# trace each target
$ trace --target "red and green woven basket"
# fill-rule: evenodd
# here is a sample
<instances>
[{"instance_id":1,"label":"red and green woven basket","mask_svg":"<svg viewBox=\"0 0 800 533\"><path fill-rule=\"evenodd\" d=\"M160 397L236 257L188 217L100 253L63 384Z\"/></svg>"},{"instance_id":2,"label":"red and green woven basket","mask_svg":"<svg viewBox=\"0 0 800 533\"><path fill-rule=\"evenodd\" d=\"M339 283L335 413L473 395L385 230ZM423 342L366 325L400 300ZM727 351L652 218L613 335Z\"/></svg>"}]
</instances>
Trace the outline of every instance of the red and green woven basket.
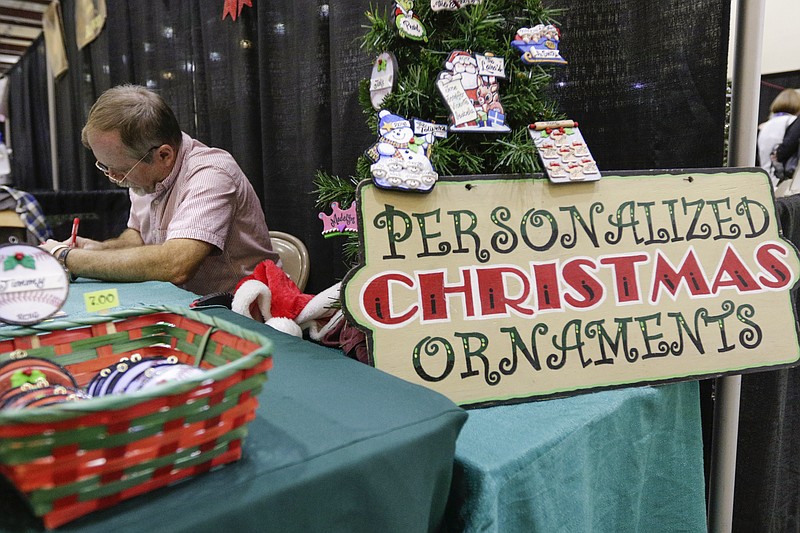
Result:
<instances>
[{"instance_id":1,"label":"red and green woven basket","mask_svg":"<svg viewBox=\"0 0 800 533\"><path fill-rule=\"evenodd\" d=\"M258 394L271 367L271 343L266 337L219 319L186 309L166 307L139 308L80 320L43 323L32 328L7 328L0 331L0 362L19 356L21 350L29 356L49 359L68 369L82 388L101 369L135 353L147 356L176 355L180 361L206 370L202 377L162 384L145 391L100 397L41 408L0 411L0 470L27 499L35 515L40 516L47 528L54 528L90 512L239 459L247 423L254 419Z\"/></svg>"}]
</instances>

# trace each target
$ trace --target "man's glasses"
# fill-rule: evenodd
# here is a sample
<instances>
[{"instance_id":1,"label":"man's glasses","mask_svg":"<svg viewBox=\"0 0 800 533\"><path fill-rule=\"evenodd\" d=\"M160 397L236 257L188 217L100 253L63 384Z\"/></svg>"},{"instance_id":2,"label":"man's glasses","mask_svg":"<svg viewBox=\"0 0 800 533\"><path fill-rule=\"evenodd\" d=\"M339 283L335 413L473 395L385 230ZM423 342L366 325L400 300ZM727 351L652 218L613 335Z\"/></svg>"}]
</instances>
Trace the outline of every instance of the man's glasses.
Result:
<instances>
[{"instance_id":1,"label":"man's glasses","mask_svg":"<svg viewBox=\"0 0 800 533\"><path fill-rule=\"evenodd\" d=\"M100 162L96 160L95 165L103 174L113 182L117 184L124 182L127 177L151 152L160 146L153 146L123 175L122 179L117 179L112 176L119 173Z\"/></svg>"}]
</instances>

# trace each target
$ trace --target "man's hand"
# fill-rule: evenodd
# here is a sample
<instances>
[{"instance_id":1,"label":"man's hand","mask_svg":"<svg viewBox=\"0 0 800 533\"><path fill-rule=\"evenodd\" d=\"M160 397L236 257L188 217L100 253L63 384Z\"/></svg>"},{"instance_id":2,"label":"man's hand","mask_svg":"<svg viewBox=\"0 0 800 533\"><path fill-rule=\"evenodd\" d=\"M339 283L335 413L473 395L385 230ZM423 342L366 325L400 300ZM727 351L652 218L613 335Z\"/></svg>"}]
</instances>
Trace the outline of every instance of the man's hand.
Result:
<instances>
[{"instance_id":1,"label":"man's hand","mask_svg":"<svg viewBox=\"0 0 800 533\"><path fill-rule=\"evenodd\" d=\"M57 241L53 239L49 239L40 245L40 248L44 249L50 254L54 248L61 245L68 245L68 240L62 241Z\"/></svg>"}]
</instances>

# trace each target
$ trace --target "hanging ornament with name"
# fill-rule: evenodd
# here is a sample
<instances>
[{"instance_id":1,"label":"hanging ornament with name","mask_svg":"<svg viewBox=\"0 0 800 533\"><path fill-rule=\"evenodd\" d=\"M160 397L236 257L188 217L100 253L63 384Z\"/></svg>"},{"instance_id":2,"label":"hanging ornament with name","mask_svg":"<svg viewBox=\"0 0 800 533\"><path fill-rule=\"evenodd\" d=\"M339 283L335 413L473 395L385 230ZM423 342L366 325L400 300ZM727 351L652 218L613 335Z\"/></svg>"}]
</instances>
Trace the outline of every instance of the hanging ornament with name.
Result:
<instances>
[{"instance_id":1,"label":"hanging ornament with name","mask_svg":"<svg viewBox=\"0 0 800 533\"><path fill-rule=\"evenodd\" d=\"M584 181L595 181L601 178L597 165L590 152L578 128L578 123L572 120L538 122L530 125L528 130L541 159L545 171L552 182L557 183Z\"/></svg>"},{"instance_id":2,"label":"hanging ornament with name","mask_svg":"<svg viewBox=\"0 0 800 533\"><path fill-rule=\"evenodd\" d=\"M437 81L437 86L450 111L450 131L459 132L507 132L511 129L505 123L505 113L500 100L498 79L505 78L505 67L504 58L488 52L482 55L460 50L451 52L445 64L445 70L440 72Z\"/></svg>"},{"instance_id":3,"label":"hanging ornament with name","mask_svg":"<svg viewBox=\"0 0 800 533\"><path fill-rule=\"evenodd\" d=\"M397 67L397 61L394 55L390 52L383 52L377 58L373 65L370 81L370 99L374 109L379 110L384 98L393 91L396 77Z\"/></svg>"},{"instance_id":4,"label":"hanging ornament with name","mask_svg":"<svg viewBox=\"0 0 800 533\"><path fill-rule=\"evenodd\" d=\"M322 236L326 238L343 235L358 233L357 215L355 202L352 203L348 209L343 210L339 207L339 203L334 201L331 204L332 211L330 216L321 211L318 215L323 224Z\"/></svg>"},{"instance_id":5,"label":"hanging ornament with name","mask_svg":"<svg viewBox=\"0 0 800 533\"><path fill-rule=\"evenodd\" d=\"M522 54L521 60L524 64L528 65L548 63L551 64L566 64L567 62L561 55L559 51L560 35L560 31L552 24L539 24L531 28L524 27L517 30L516 34L511 43Z\"/></svg>"},{"instance_id":6,"label":"hanging ornament with name","mask_svg":"<svg viewBox=\"0 0 800 533\"><path fill-rule=\"evenodd\" d=\"M426 136L430 134L435 138L440 138L442 139L447 138L448 128L446 124L440 124L414 119L413 124L415 136Z\"/></svg>"},{"instance_id":7,"label":"hanging ornament with name","mask_svg":"<svg viewBox=\"0 0 800 533\"><path fill-rule=\"evenodd\" d=\"M484 0L431 0L431 9L434 11L443 11L441 10L454 11L460 9L465 6L481 4Z\"/></svg>"},{"instance_id":8,"label":"hanging ornament with name","mask_svg":"<svg viewBox=\"0 0 800 533\"><path fill-rule=\"evenodd\" d=\"M433 132L422 136L416 136L409 120L384 109L379 112L378 130L379 138L374 145L365 153L373 162L370 168L374 183L380 188L421 192L430 192L438 179L438 175L434 170L429 159L431 147L434 141Z\"/></svg>"},{"instance_id":9,"label":"hanging ornament with name","mask_svg":"<svg viewBox=\"0 0 800 533\"><path fill-rule=\"evenodd\" d=\"M395 24L398 29L400 35L409 39L427 42L427 30L419 18L413 11L414 4L413 0L397 0L394 13L395 20Z\"/></svg>"}]
</instances>

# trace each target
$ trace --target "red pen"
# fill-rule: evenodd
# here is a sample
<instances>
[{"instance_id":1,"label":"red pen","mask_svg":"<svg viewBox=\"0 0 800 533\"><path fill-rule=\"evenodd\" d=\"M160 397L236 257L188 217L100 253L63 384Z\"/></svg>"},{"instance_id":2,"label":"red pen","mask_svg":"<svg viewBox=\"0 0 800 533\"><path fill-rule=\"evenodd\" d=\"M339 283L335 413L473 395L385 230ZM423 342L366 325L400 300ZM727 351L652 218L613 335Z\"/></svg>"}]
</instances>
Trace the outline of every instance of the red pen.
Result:
<instances>
[{"instance_id":1,"label":"red pen","mask_svg":"<svg viewBox=\"0 0 800 533\"><path fill-rule=\"evenodd\" d=\"M77 236L80 219L76 216L73 221L72 231L71 234L70 247L74 247L76 243Z\"/></svg>"}]
</instances>

